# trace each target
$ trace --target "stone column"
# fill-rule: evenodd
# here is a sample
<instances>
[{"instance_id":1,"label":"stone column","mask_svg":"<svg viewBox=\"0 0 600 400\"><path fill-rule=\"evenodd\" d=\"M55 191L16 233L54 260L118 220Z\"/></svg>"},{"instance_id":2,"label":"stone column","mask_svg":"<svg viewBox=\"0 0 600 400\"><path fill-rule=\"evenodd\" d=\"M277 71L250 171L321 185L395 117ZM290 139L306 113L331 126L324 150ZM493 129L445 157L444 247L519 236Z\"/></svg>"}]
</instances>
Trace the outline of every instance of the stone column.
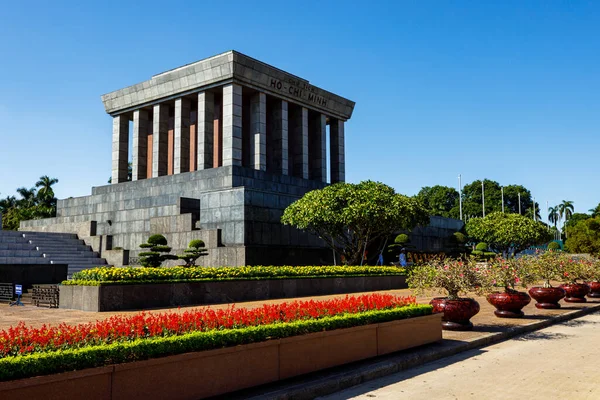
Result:
<instances>
[{"instance_id":1,"label":"stone column","mask_svg":"<svg viewBox=\"0 0 600 400\"><path fill-rule=\"evenodd\" d=\"M293 167L293 175L305 179L309 179L308 148L308 108L302 107L295 113L291 122L293 128L294 142L293 157L292 161Z\"/></svg>"},{"instance_id":2,"label":"stone column","mask_svg":"<svg viewBox=\"0 0 600 400\"><path fill-rule=\"evenodd\" d=\"M200 92L198 95L198 111L197 134L198 146L197 161L198 159L197 168L199 170L207 169L213 167L213 147L214 125L214 94L211 92Z\"/></svg>"},{"instance_id":3,"label":"stone column","mask_svg":"<svg viewBox=\"0 0 600 400\"><path fill-rule=\"evenodd\" d=\"M314 180L318 180L323 182L327 182L327 167L326 162L327 158L326 149L326 116L320 113L316 113L311 115L309 139L310 141L310 158L309 162L310 166L310 179Z\"/></svg>"},{"instance_id":4,"label":"stone column","mask_svg":"<svg viewBox=\"0 0 600 400\"><path fill-rule=\"evenodd\" d=\"M173 173L177 174L189 171L190 123L190 100L183 98L175 99L174 142L174 166Z\"/></svg>"},{"instance_id":5,"label":"stone column","mask_svg":"<svg viewBox=\"0 0 600 400\"><path fill-rule=\"evenodd\" d=\"M242 166L242 86L235 84L228 84L223 87L223 153L223 158L222 165L225 166L235 165Z\"/></svg>"},{"instance_id":6,"label":"stone column","mask_svg":"<svg viewBox=\"0 0 600 400\"><path fill-rule=\"evenodd\" d=\"M345 182L345 142L344 121L332 118L330 124L330 159L331 183Z\"/></svg>"},{"instance_id":7,"label":"stone column","mask_svg":"<svg viewBox=\"0 0 600 400\"><path fill-rule=\"evenodd\" d=\"M268 170L278 174L287 175L290 173L289 168L288 148L289 144L288 135L288 102L284 100L278 100L273 102L273 106L268 111L270 114L270 124L271 134L270 138L271 142L269 146L270 150L267 151L268 158L267 162L268 166Z\"/></svg>"},{"instance_id":8,"label":"stone column","mask_svg":"<svg viewBox=\"0 0 600 400\"><path fill-rule=\"evenodd\" d=\"M266 146L266 95L263 93L258 93L253 95L250 101L250 167L254 169L266 171L266 166L267 151Z\"/></svg>"},{"instance_id":9,"label":"stone column","mask_svg":"<svg viewBox=\"0 0 600 400\"><path fill-rule=\"evenodd\" d=\"M112 172L111 183L114 184L127 181L128 175L128 161L129 127L129 119L127 115L122 114L114 117L113 120L113 130L112 153Z\"/></svg>"},{"instance_id":10,"label":"stone column","mask_svg":"<svg viewBox=\"0 0 600 400\"><path fill-rule=\"evenodd\" d=\"M132 179L134 181L147 178L147 165L148 153L147 155L148 147L148 110L135 110L133 114L133 149L132 172Z\"/></svg>"},{"instance_id":11,"label":"stone column","mask_svg":"<svg viewBox=\"0 0 600 400\"><path fill-rule=\"evenodd\" d=\"M168 150L169 108L167 104L158 104L154 106L153 113L153 141L152 172L152 176L155 177L167 175L168 157Z\"/></svg>"}]
</instances>

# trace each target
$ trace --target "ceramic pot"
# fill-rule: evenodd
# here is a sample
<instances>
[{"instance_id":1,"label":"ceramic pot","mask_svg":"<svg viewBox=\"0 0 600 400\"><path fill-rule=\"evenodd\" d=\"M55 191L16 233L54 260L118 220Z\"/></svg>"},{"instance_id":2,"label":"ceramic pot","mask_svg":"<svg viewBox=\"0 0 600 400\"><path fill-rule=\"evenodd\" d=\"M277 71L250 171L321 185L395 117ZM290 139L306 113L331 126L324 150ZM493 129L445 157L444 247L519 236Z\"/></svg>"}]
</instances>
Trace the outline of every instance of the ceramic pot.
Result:
<instances>
[{"instance_id":1,"label":"ceramic pot","mask_svg":"<svg viewBox=\"0 0 600 400\"><path fill-rule=\"evenodd\" d=\"M600 282L589 282L586 284L590 287L590 291L587 296L591 298L600 298Z\"/></svg>"},{"instance_id":2,"label":"ceramic pot","mask_svg":"<svg viewBox=\"0 0 600 400\"><path fill-rule=\"evenodd\" d=\"M474 325L470 322L470 318L477 314L480 309L479 303L471 298L463 298L452 300L445 298L434 298L430 303L433 307L433 313L443 313L442 322L442 326L444 330L451 330L458 331L471 330Z\"/></svg>"},{"instance_id":3,"label":"ceramic pot","mask_svg":"<svg viewBox=\"0 0 600 400\"><path fill-rule=\"evenodd\" d=\"M538 302L534 305L539 309L557 309L561 307L559 303L560 299L564 298L566 294L565 290L560 287L551 287L547 288L541 287L532 287L529 291L530 296Z\"/></svg>"},{"instance_id":4,"label":"ceramic pot","mask_svg":"<svg viewBox=\"0 0 600 400\"><path fill-rule=\"evenodd\" d=\"M504 318L519 318L525 316L521 309L531 302L531 298L526 292L511 291L509 292L496 292L489 294L486 298L489 303L493 305L496 309L494 313L497 317Z\"/></svg>"},{"instance_id":5,"label":"ceramic pot","mask_svg":"<svg viewBox=\"0 0 600 400\"><path fill-rule=\"evenodd\" d=\"M590 287L585 284L576 283L572 284L564 284L559 286L565 290L566 294L564 299L566 302L577 303L583 303L587 301L585 297L590 291Z\"/></svg>"}]
</instances>

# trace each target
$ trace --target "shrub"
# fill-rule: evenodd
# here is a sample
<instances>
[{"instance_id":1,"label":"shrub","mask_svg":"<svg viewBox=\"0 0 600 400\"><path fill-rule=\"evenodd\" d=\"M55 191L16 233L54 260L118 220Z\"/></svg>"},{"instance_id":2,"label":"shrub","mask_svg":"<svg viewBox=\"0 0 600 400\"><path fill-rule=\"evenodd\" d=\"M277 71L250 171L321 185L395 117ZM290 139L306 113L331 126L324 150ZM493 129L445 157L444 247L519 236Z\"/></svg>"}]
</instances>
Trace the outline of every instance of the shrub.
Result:
<instances>
[{"instance_id":1,"label":"shrub","mask_svg":"<svg viewBox=\"0 0 600 400\"><path fill-rule=\"evenodd\" d=\"M467 239L466 235L461 232L454 232L453 235L455 239L458 244L462 244L466 243Z\"/></svg>"},{"instance_id":2,"label":"shrub","mask_svg":"<svg viewBox=\"0 0 600 400\"><path fill-rule=\"evenodd\" d=\"M139 255L140 259L139 260L141 265L145 267L159 267L165 261L178 259L177 256L161 253L169 253L172 249L168 245L167 239L162 235L156 234L149 237L147 243L140 244L140 248L147 248L151 251L141 252Z\"/></svg>"},{"instance_id":3,"label":"shrub","mask_svg":"<svg viewBox=\"0 0 600 400\"><path fill-rule=\"evenodd\" d=\"M561 247L559 243L555 241L553 241L549 243L547 248L549 249L547 250L560 250Z\"/></svg>"},{"instance_id":4,"label":"shrub","mask_svg":"<svg viewBox=\"0 0 600 400\"><path fill-rule=\"evenodd\" d=\"M488 250L488 246L487 243L483 242L481 242L476 245L476 250L484 252Z\"/></svg>"},{"instance_id":5,"label":"shrub","mask_svg":"<svg viewBox=\"0 0 600 400\"><path fill-rule=\"evenodd\" d=\"M404 274L404 269L396 267L350 266L256 266L234 267L192 267L188 268L181 266L169 268L101 267L86 269L74 274L72 280L63 281L63 285L82 285L91 286L105 284L125 284L183 282L212 281L229 280L301 278L356 276L381 276L400 275Z\"/></svg>"},{"instance_id":6,"label":"shrub","mask_svg":"<svg viewBox=\"0 0 600 400\"><path fill-rule=\"evenodd\" d=\"M195 266L196 261L199 257L208 255L205 245L204 241L197 239L195 239L190 241L188 245L188 249L184 250L185 254L177 256L177 257L185 262L185 267L191 267Z\"/></svg>"}]
</instances>

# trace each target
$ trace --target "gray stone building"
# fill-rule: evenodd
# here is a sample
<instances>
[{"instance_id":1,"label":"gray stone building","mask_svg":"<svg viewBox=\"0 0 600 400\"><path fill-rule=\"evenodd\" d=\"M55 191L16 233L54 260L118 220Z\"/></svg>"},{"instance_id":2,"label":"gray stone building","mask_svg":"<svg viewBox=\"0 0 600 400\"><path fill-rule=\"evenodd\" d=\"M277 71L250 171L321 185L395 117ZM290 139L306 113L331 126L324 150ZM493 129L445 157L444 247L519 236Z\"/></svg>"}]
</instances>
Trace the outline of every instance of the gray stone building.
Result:
<instances>
[{"instance_id":1,"label":"gray stone building","mask_svg":"<svg viewBox=\"0 0 600 400\"><path fill-rule=\"evenodd\" d=\"M20 230L76 233L112 264L128 264L128 255L136 257L141 243L152 233L164 233L175 251L180 252L192 238L204 239L209 249L209 256L200 261L207 265L299 264L330 262L331 253L325 250L319 239L279 223L283 210L307 191L345 180L345 122L351 117L355 103L312 85L306 80L234 51L224 53L156 75L149 80L103 95L102 99L107 113L113 117L112 136L112 185L93 187L91 196L59 200L56 218L21 222ZM128 182L128 162L132 159L132 179ZM130 135L134 146L129 149Z\"/></svg>"}]
</instances>

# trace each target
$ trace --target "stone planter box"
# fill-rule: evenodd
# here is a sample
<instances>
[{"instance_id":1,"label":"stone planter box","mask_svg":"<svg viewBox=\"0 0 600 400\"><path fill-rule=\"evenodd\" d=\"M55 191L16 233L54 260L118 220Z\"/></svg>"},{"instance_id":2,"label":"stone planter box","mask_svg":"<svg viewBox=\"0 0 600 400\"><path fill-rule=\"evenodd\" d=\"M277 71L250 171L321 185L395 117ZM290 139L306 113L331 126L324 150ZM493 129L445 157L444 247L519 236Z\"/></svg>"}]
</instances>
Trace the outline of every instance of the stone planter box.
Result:
<instances>
[{"instance_id":1,"label":"stone planter box","mask_svg":"<svg viewBox=\"0 0 600 400\"><path fill-rule=\"evenodd\" d=\"M320 370L436 342L442 339L441 314L433 315L305 335L233 347L178 355L142 361L6 382L0 382L0 398L41 398L48 400L68 398L72 400L119 399L133 400L138 399L198 399L215 396Z\"/></svg>"},{"instance_id":2,"label":"stone planter box","mask_svg":"<svg viewBox=\"0 0 600 400\"><path fill-rule=\"evenodd\" d=\"M183 283L145 284L92 286L60 286L59 307L93 312L130 310L193 305L228 303L272 299L327 295L407 288L404 276L376 276L368 277L317 278L260 280L222 281Z\"/></svg>"}]
</instances>

